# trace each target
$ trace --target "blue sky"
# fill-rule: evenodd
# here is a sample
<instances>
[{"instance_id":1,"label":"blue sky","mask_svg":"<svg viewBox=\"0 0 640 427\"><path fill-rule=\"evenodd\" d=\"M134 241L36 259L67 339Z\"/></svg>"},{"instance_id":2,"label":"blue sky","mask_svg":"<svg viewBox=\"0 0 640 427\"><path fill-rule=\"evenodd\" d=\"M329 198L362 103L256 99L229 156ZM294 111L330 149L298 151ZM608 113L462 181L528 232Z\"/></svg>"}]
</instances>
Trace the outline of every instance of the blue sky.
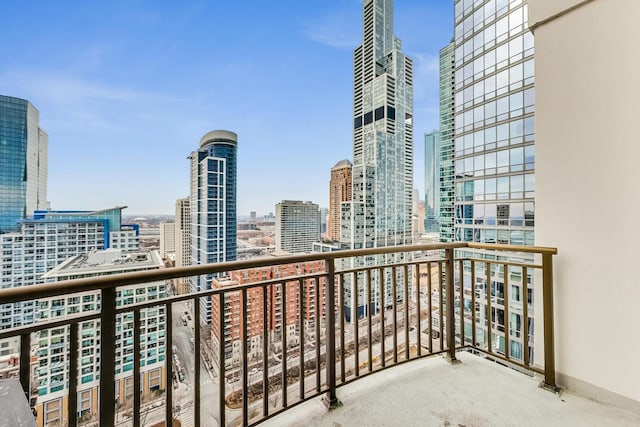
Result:
<instances>
[{"instance_id":1,"label":"blue sky","mask_svg":"<svg viewBox=\"0 0 640 427\"><path fill-rule=\"evenodd\" d=\"M97 209L126 205L128 214L173 214L175 199L189 195L189 156L205 133L216 128L238 132L238 215L256 211L261 214L273 211L276 203L284 199L310 200L327 207L330 168L343 158L352 159L352 51L361 41L361 0L226 0L206 1L122 0L95 2L33 0L4 3L0 23L0 94L28 99L40 110L40 124L49 134L49 174L48 197L53 209ZM413 178L422 195L424 176L423 134L438 126L438 51L452 38L453 0L395 0L395 34L402 39L404 51L414 59L415 161Z\"/></svg>"}]
</instances>

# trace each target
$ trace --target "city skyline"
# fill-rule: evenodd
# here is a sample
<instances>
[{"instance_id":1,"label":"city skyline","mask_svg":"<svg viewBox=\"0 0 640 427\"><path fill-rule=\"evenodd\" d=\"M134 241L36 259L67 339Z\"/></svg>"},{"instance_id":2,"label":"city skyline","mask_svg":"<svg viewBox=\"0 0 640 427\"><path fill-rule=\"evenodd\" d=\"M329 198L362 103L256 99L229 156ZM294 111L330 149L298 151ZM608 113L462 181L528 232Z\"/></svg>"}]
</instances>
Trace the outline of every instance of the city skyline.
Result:
<instances>
[{"instance_id":1,"label":"city skyline","mask_svg":"<svg viewBox=\"0 0 640 427\"><path fill-rule=\"evenodd\" d=\"M334 2L305 2L303 7L291 8L291 2L265 5L255 1L250 8L228 5L158 6L147 1L125 7L121 4L74 7L73 12L41 2L36 8L17 4L6 6L7 25L0 29L0 36L13 42L0 47L4 60L0 70L0 94L28 99L41 111L41 126L49 135L49 200L53 209L62 209L81 197L85 209L96 209L102 206L128 205L130 214L172 214L175 200L189 195L189 163L186 159L201 135L211 129L233 129L239 135L238 182L238 215L272 212L279 199L311 200L326 208L330 167L343 158L352 159L351 123L352 89L352 55L361 37L361 1L345 0ZM419 135L438 126L438 51L452 37L453 5L448 2L405 0L396 2L396 31L407 53L415 59L415 133ZM415 185L422 191L423 162L415 162ZM111 186L104 184L106 174L116 170L127 171L110 177ZM422 147L415 145L415 158L422 158ZM292 174L303 178L291 180Z\"/></svg>"}]
</instances>

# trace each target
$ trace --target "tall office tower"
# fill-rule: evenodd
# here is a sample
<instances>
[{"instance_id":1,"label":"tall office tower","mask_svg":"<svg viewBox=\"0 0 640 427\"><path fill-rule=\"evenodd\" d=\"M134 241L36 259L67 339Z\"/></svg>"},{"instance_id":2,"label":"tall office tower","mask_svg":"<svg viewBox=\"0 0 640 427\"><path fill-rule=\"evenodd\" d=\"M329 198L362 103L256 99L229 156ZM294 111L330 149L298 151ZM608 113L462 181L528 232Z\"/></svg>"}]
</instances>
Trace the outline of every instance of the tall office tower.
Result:
<instances>
[{"instance_id":1,"label":"tall office tower","mask_svg":"<svg viewBox=\"0 0 640 427\"><path fill-rule=\"evenodd\" d=\"M175 208L175 243L176 267L183 267L191 264L190 249L191 249L190 240L191 236L190 213L190 201L188 197L176 200ZM180 294L189 293L189 280L187 276L184 278L179 278L174 280L175 291Z\"/></svg>"},{"instance_id":2,"label":"tall office tower","mask_svg":"<svg viewBox=\"0 0 640 427\"><path fill-rule=\"evenodd\" d=\"M237 135L229 131L217 130L208 133L201 138L199 149L191 153L191 182L190 205L191 227L191 265L225 262L236 260L237 245L236 240L237 229L236 192ZM210 289L213 275L191 276L190 283L192 292ZM200 324L208 324L211 320L211 307L210 298L201 298Z\"/></svg>"},{"instance_id":3,"label":"tall office tower","mask_svg":"<svg viewBox=\"0 0 640 427\"><path fill-rule=\"evenodd\" d=\"M121 223L122 206L111 209L93 212L85 211L35 211L33 219L19 221L19 231L15 232L0 234L0 245L3 249L0 255L0 284L2 289L27 286L44 282L41 276L68 258L82 253L109 248L115 239L118 248L129 250L137 250L137 230ZM16 327L33 323L37 313L37 301L0 305L0 329Z\"/></svg>"},{"instance_id":4,"label":"tall office tower","mask_svg":"<svg viewBox=\"0 0 640 427\"><path fill-rule=\"evenodd\" d=\"M67 408L69 368L69 326L63 326L39 332L38 338L37 403L38 425L54 425L55 420L61 421ZM43 275L43 280L48 283L86 277L93 277L140 271L156 270L165 267L157 251L141 253L131 253L115 249L80 254L66 260L55 268ZM165 360L171 360L165 348L165 308L161 305L141 310L140 347L141 394L146 397L155 391L164 389ZM78 417L91 418L98 410L100 354L100 319L82 322L78 326L82 334L82 357L78 359L78 372L81 376L77 386L78 400ZM133 359L134 345L132 337L134 331L132 311L116 315L115 354L116 391L121 406L131 402L133 395ZM100 291L89 291L67 295L61 298L46 298L39 301L39 320L65 319L70 316L100 312ZM121 307L166 296L165 280L119 287L116 293L116 304Z\"/></svg>"},{"instance_id":5,"label":"tall office tower","mask_svg":"<svg viewBox=\"0 0 640 427\"><path fill-rule=\"evenodd\" d=\"M454 79L455 109L455 240L524 245L533 245L534 179L534 61L533 36L527 28L527 3L520 0L477 2L458 0L455 4L455 72Z\"/></svg>"},{"instance_id":6,"label":"tall office tower","mask_svg":"<svg viewBox=\"0 0 640 427\"><path fill-rule=\"evenodd\" d=\"M175 254L176 246L176 224L173 222L166 223L160 223L160 254L162 258L167 258L169 253Z\"/></svg>"},{"instance_id":7,"label":"tall office tower","mask_svg":"<svg viewBox=\"0 0 640 427\"><path fill-rule=\"evenodd\" d=\"M310 253L314 242L320 242L320 211L318 205L311 202L295 201L284 200L276 205L275 240L275 248L277 252L296 253Z\"/></svg>"},{"instance_id":8,"label":"tall office tower","mask_svg":"<svg viewBox=\"0 0 640 427\"><path fill-rule=\"evenodd\" d=\"M454 202L455 196L454 173L454 119L454 56L455 44L453 39L449 44L440 50L439 67L440 78L439 105L440 118L439 122L440 134L440 175L439 180L440 184L439 195L440 199L439 214L440 242L454 242Z\"/></svg>"},{"instance_id":9,"label":"tall office tower","mask_svg":"<svg viewBox=\"0 0 640 427\"><path fill-rule=\"evenodd\" d=\"M48 136L39 126L39 112L29 101L12 97L0 95L0 233L8 231L15 231L18 227L16 221L25 218L36 210L47 208L47 170Z\"/></svg>"},{"instance_id":10,"label":"tall office tower","mask_svg":"<svg viewBox=\"0 0 640 427\"><path fill-rule=\"evenodd\" d=\"M353 249L381 247L410 244L412 240L413 141L413 62L401 50L401 42L393 33L393 0L363 0L363 43L354 50L353 171L353 200L342 204L341 229L341 242L348 242ZM349 286L346 293L345 310L349 319L356 309L350 300L352 290ZM391 280L387 280L386 292L391 293ZM357 307L359 315L363 315L365 306ZM353 263L362 265L366 260L356 259ZM374 307L377 307L378 295L374 295ZM373 258L365 262L377 262Z\"/></svg>"},{"instance_id":11,"label":"tall office tower","mask_svg":"<svg viewBox=\"0 0 640 427\"><path fill-rule=\"evenodd\" d=\"M426 233L439 233L440 203L440 173L441 157L440 153L441 145L440 131L435 130L430 133L425 134L425 220L424 224Z\"/></svg>"},{"instance_id":12,"label":"tall office tower","mask_svg":"<svg viewBox=\"0 0 640 427\"><path fill-rule=\"evenodd\" d=\"M532 245L534 241L534 46L534 39L528 28L528 3L521 0L483 1L455 0L454 103L454 147L455 213L454 240L520 245ZM491 285L491 294L497 296L498 302L490 307L491 312L480 310L476 326L476 342L494 345L497 351L517 360L532 360L534 343L528 343L529 354L525 354L526 345L523 341L522 325L527 323L533 331L533 317L524 318L522 302L527 296L522 285L523 280L532 283L532 275L529 270L526 278L515 274L508 276L508 290L503 266L492 265L490 272L481 272L489 278L483 286ZM503 328L506 322L510 322L514 331L519 331L506 339ZM481 250L465 252L463 256L485 257ZM491 332L485 329L486 315L494 319ZM469 283L473 273L466 266L464 283ZM517 260L531 261L525 254ZM479 266L476 270L483 270L487 266ZM486 340L489 334L493 335L492 340ZM506 304L507 294L511 302Z\"/></svg>"},{"instance_id":13,"label":"tall office tower","mask_svg":"<svg viewBox=\"0 0 640 427\"><path fill-rule=\"evenodd\" d=\"M341 207L342 202L346 202L352 200L352 163L347 159L339 161L331 170L329 206L328 235L328 239L334 241L340 240L340 229Z\"/></svg>"}]
</instances>

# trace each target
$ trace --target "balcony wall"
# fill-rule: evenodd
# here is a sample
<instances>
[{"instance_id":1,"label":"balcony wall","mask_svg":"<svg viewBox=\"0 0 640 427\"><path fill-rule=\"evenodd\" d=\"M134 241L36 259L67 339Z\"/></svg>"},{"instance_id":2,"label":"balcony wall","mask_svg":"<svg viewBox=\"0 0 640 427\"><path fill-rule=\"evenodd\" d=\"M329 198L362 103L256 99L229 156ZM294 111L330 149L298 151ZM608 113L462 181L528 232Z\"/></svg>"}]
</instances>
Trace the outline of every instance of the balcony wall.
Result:
<instances>
[{"instance_id":1,"label":"balcony wall","mask_svg":"<svg viewBox=\"0 0 640 427\"><path fill-rule=\"evenodd\" d=\"M640 350L640 312L637 308L640 297L637 244L640 236L635 217L639 207L640 111L640 33L638 25L640 2L624 0L564 1L530 0L530 20L535 36L536 64L536 245L552 243L560 248L555 264L556 358L560 384L597 398L628 405L640 410L640 365L636 361Z\"/></svg>"}]
</instances>

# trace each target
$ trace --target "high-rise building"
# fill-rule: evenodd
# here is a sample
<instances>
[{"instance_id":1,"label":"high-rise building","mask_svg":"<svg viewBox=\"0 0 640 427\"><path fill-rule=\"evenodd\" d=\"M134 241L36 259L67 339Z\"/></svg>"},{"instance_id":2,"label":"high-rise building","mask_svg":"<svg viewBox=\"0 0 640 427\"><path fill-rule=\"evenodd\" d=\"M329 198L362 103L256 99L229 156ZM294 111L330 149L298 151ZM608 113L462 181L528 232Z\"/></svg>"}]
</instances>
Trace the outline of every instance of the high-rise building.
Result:
<instances>
[{"instance_id":1,"label":"high-rise building","mask_svg":"<svg viewBox=\"0 0 640 427\"><path fill-rule=\"evenodd\" d=\"M300 342L299 320L300 312L300 296L298 279L265 288L267 292L267 319L263 315L263 291L261 287L247 289L247 351L251 360L262 357L262 345L264 322L268 331L269 348L275 351L281 351L284 336L288 345ZM219 299L212 300L212 339L216 348L220 344L221 336L224 336L225 360L227 366L239 365L242 357L242 297L240 292L230 292L226 296L222 314ZM274 279L281 279L303 275L324 272L326 268L324 261L311 261L306 262L232 271L228 277L213 280L213 288L218 289L241 284L249 284ZM302 280L303 290L303 322L304 332L312 334L316 326L316 304L318 300L315 293L316 279L308 278ZM324 300L324 279L317 282L319 296ZM325 314L325 305L322 301L317 308L321 320ZM213 359L218 365L220 356L218 352L214 352ZM220 319L224 319L224 335L221 334ZM286 310L283 314L283 297L286 302ZM283 317L287 323L284 328ZM282 288L286 284L286 291Z\"/></svg>"},{"instance_id":2,"label":"high-rise building","mask_svg":"<svg viewBox=\"0 0 640 427\"><path fill-rule=\"evenodd\" d=\"M419 191L416 187L413 192L412 213L412 221L413 243L417 242L425 232L425 201L420 199Z\"/></svg>"},{"instance_id":3,"label":"high-rise building","mask_svg":"<svg viewBox=\"0 0 640 427\"><path fill-rule=\"evenodd\" d=\"M8 231L15 231L19 227L15 221L26 218L36 210L47 208L47 196L48 136L39 126L39 112L29 101L12 97L0 95L0 233Z\"/></svg>"},{"instance_id":4,"label":"high-rise building","mask_svg":"<svg viewBox=\"0 0 640 427\"><path fill-rule=\"evenodd\" d=\"M237 250L236 236L237 232L236 186L237 148L237 135L233 132L222 130L215 130L204 135L200 141L199 148L191 154L191 182L190 205L191 227L191 265L225 262L236 260ZM191 276L191 292L211 289L211 281L214 275ZM211 307L210 298L201 298L200 323L206 324L211 322Z\"/></svg>"},{"instance_id":5,"label":"high-rise building","mask_svg":"<svg viewBox=\"0 0 640 427\"><path fill-rule=\"evenodd\" d=\"M160 254L162 258L167 258L168 254L174 254L176 249L176 224L173 222L166 223L160 223Z\"/></svg>"},{"instance_id":6,"label":"high-rise building","mask_svg":"<svg viewBox=\"0 0 640 427\"><path fill-rule=\"evenodd\" d=\"M449 44L440 50L439 63L439 115L440 149L440 175L439 180L440 184L439 195L440 199L439 210L440 242L454 242L454 204L455 196L454 173L454 113L454 58L455 44L453 39Z\"/></svg>"},{"instance_id":7,"label":"high-rise building","mask_svg":"<svg viewBox=\"0 0 640 427\"><path fill-rule=\"evenodd\" d=\"M68 343L70 338L68 325L39 332L37 382L38 394L36 408L40 425L46 425L54 407L66 408L68 395L69 360ZM157 251L138 253L124 252L118 248L81 254L70 258L42 276L43 280L48 283L87 277L92 277L132 272L154 270L165 267ZM165 306L159 306L141 310L142 325L140 331L141 391L144 396L163 389L165 360L171 360L165 346ZM100 372L100 319L82 322L78 326L82 336L81 345L82 357L78 359L78 371L80 375L77 388L78 398L78 416L88 418L97 413ZM115 357L116 388L120 404L124 405L131 401L133 396L133 360L134 344L131 338L134 332L133 313L128 312L116 315L116 340ZM66 318L73 315L96 313L100 311L101 298L99 290L66 295L62 298L46 298L39 301L38 321L47 321ZM166 296L165 280L119 287L116 293L116 304L121 307Z\"/></svg>"},{"instance_id":8,"label":"high-rise building","mask_svg":"<svg viewBox=\"0 0 640 427\"><path fill-rule=\"evenodd\" d=\"M440 173L441 157L440 153L441 145L440 131L435 130L430 133L425 134L425 221L424 223L425 231L429 233L439 233L440 204Z\"/></svg>"},{"instance_id":9,"label":"high-rise building","mask_svg":"<svg viewBox=\"0 0 640 427\"><path fill-rule=\"evenodd\" d=\"M348 242L353 249L384 247L412 243L413 140L413 62L401 50L401 42L393 33L393 0L363 0L363 42L354 52L353 169L353 201L342 203L341 226L341 242ZM352 288L347 286L345 302L347 317L353 319L351 311L363 314L365 307L353 307L351 299ZM361 266L366 260L355 258L353 267ZM385 291L391 294L391 279ZM376 262L372 259L365 262Z\"/></svg>"},{"instance_id":10,"label":"high-rise building","mask_svg":"<svg viewBox=\"0 0 640 427\"><path fill-rule=\"evenodd\" d=\"M491 1L481 4L458 0L455 4L455 50L454 57L455 135L455 240L522 245L534 244L533 222L524 218L533 214L535 185L534 174L534 39L527 26L527 2L519 0ZM497 221L498 210L508 213L508 218ZM471 216L459 217L468 212Z\"/></svg>"},{"instance_id":11,"label":"high-rise building","mask_svg":"<svg viewBox=\"0 0 640 427\"><path fill-rule=\"evenodd\" d=\"M534 167L534 39L528 28L528 2L520 0L489 1L481 3L465 0L456 0L453 68L454 118L454 175L455 189L454 212L454 240L531 246L534 242L534 202L535 190ZM522 309L522 296L530 298L524 291L523 282L533 283L533 275L529 269L526 275L511 275L507 278L503 267L493 266L486 274L488 282L479 285L491 286L491 293L496 295L498 302L479 311L475 340L486 344L490 333L497 351L517 360L533 360L534 348L533 342L525 343L521 328L526 322L533 331L533 317ZM509 321L517 332L510 337L504 337L504 324ZM464 277L456 280L468 284L474 273L465 265ZM462 256L485 257L483 250L465 251ZM485 315L495 320L490 331L485 328ZM517 261L534 261L524 254L517 257ZM512 301L507 305L506 295L510 295ZM445 93L449 90L446 85L442 89Z\"/></svg>"},{"instance_id":12,"label":"high-rise building","mask_svg":"<svg viewBox=\"0 0 640 427\"><path fill-rule=\"evenodd\" d=\"M190 240L191 236L190 211L190 198L183 198L176 201L175 210L175 243L176 267L183 267L191 264L190 250L191 246ZM187 277L174 280L176 292L180 294L189 292L189 279Z\"/></svg>"},{"instance_id":13,"label":"high-rise building","mask_svg":"<svg viewBox=\"0 0 640 427\"><path fill-rule=\"evenodd\" d=\"M341 207L342 202L349 202L352 198L352 163L345 159L337 163L331 170L330 183L328 233L328 239L334 241L340 240L340 229Z\"/></svg>"},{"instance_id":14,"label":"high-rise building","mask_svg":"<svg viewBox=\"0 0 640 427\"><path fill-rule=\"evenodd\" d=\"M42 275L70 257L83 253L110 248L125 250L138 250L138 229L121 223L121 212L124 207L115 208L99 211L35 211L33 219L19 220L19 230L15 232L0 234L0 245L3 249L0 255L0 285L3 289L43 283ZM0 305L0 329L16 327L33 323L37 314L37 300L36 301Z\"/></svg>"},{"instance_id":15,"label":"high-rise building","mask_svg":"<svg viewBox=\"0 0 640 427\"><path fill-rule=\"evenodd\" d=\"M314 242L320 242L320 211L318 205L310 202L284 200L276 205L275 240L275 246L276 252L283 253L310 253Z\"/></svg>"}]
</instances>

